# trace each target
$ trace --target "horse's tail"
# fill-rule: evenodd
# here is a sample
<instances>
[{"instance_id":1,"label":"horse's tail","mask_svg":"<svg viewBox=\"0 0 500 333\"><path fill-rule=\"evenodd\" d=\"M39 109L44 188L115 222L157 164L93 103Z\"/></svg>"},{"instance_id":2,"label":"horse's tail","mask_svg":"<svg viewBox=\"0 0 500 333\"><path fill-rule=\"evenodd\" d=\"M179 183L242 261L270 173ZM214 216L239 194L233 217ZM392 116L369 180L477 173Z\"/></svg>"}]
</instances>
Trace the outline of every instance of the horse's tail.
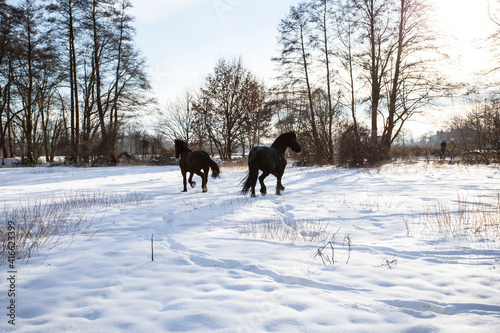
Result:
<instances>
[{"instance_id":1,"label":"horse's tail","mask_svg":"<svg viewBox=\"0 0 500 333\"><path fill-rule=\"evenodd\" d=\"M258 163L256 159L255 158L255 154L252 150L249 155L248 160L249 171L246 177L243 181L244 181L244 184L241 193L246 194L250 191L251 188L254 188L257 182L259 171Z\"/></svg>"},{"instance_id":2,"label":"horse's tail","mask_svg":"<svg viewBox=\"0 0 500 333\"><path fill-rule=\"evenodd\" d=\"M218 164L209 157L208 161L209 165L212 170L212 176L214 179L219 177L220 173L220 170Z\"/></svg>"}]
</instances>

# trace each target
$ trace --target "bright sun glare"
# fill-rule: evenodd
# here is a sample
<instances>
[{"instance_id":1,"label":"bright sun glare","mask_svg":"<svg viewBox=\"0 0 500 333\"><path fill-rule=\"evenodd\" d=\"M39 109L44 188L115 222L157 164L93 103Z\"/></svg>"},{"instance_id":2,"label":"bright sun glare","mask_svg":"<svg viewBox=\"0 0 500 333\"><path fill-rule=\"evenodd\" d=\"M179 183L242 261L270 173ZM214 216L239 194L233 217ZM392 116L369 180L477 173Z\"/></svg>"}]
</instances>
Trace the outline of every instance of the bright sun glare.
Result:
<instances>
[{"instance_id":1,"label":"bright sun glare","mask_svg":"<svg viewBox=\"0 0 500 333\"><path fill-rule=\"evenodd\" d=\"M483 35L489 24L488 11L488 0L436 0L438 18L445 29L449 29L452 34L459 39L473 39Z\"/></svg>"},{"instance_id":2,"label":"bright sun glare","mask_svg":"<svg viewBox=\"0 0 500 333\"><path fill-rule=\"evenodd\" d=\"M438 69L449 76L451 80L456 82L471 83L479 82L485 83L486 78L478 73L489 71L493 57L488 49L486 40L498 27L491 22L488 12L488 4L492 9L500 7L500 0L430 0L435 10L430 18L434 19L435 25L443 39L440 49L450 56L446 65ZM416 124L414 129L418 135L428 131L433 133L444 124L451 116L464 110L464 105L456 99L448 106L442 106L443 113L437 112L427 115L423 124Z\"/></svg>"},{"instance_id":3,"label":"bright sun glare","mask_svg":"<svg viewBox=\"0 0 500 333\"><path fill-rule=\"evenodd\" d=\"M484 67L489 61L489 55L485 48L480 48L486 39L493 31L493 26L488 14L488 3L493 4L497 0L436 0L436 5L437 23L443 34L449 41L451 48L450 53L457 61L455 70L457 75L463 78L485 69Z\"/></svg>"}]
</instances>

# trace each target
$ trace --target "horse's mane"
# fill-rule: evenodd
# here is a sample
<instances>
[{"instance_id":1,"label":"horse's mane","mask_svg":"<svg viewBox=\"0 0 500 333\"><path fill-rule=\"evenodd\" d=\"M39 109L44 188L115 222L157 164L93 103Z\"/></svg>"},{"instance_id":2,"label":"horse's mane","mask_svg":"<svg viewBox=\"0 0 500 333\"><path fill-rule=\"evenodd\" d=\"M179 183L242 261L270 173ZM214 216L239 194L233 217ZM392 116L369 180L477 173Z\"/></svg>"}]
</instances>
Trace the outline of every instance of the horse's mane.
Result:
<instances>
[{"instance_id":1,"label":"horse's mane","mask_svg":"<svg viewBox=\"0 0 500 333\"><path fill-rule=\"evenodd\" d=\"M177 146L181 151L184 150L191 152L191 151L188 146L188 143L185 141L179 139L175 139L174 141L176 149L177 149Z\"/></svg>"},{"instance_id":2,"label":"horse's mane","mask_svg":"<svg viewBox=\"0 0 500 333\"><path fill-rule=\"evenodd\" d=\"M287 144L290 138L290 137L295 136L295 133L293 132L287 132L278 136L275 140L271 146L271 147L275 147L282 146Z\"/></svg>"},{"instance_id":3,"label":"horse's mane","mask_svg":"<svg viewBox=\"0 0 500 333\"><path fill-rule=\"evenodd\" d=\"M178 144L182 145L186 145L187 147L187 142L184 141L179 139L175 139L174 141L176 145Z\"/></svg>"}]
</instances>

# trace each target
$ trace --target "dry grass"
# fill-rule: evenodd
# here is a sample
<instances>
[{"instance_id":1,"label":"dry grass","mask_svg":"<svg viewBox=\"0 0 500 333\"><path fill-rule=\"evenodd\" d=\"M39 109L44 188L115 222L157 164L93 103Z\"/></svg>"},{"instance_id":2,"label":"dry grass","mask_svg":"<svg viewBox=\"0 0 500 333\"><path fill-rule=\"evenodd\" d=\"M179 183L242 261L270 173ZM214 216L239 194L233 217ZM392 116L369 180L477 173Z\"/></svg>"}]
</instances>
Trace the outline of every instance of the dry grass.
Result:
<instances>
[{"instance_id":1,"label":"dry grass","mask_svg":"<svg viewBox=\"0 0 500 333\"><path fill-rule=\"evenodd\" d=\"M222 163L220 166L224 173L225 172L232 172L247 171L248 169L248 162L244 159L240 159L240 160L229 162Z\"/></svg>"},{"instance_id":2,"label":"dry grass","mask_svg":"<svg viewBox=\"0 0 500 333\"><path fill-rule=\"evenodd\" d=\"M490 164L489 166L481 165L469 165L456 161L452 164L449 164L449 158L445 161L437 159L428 161L421 159L413 161L405 160L393 161L381 164L375 167L369 167L359 170L373 174L419 174L428 172L443 171L448 171L459 172L485 168L491 167L498 168L499 164Z\"/></svg>"},{"instance_id":3,"label":"dry grass","mask_svg":"<svg viewBox=\"0 0 500 333\"><path fill-rule=\"evenodd\" d=\"M96 191L92 192L79 192L64 194L60 197L56 199L58 205L61 205L69 209L73 208L97 206L105 206L138 205L151 203L151 198L149 195L142 192L128 192L124 194L111 194L101 191Z\"/></svg>"},{"instance_id":4,"label":"dry grass","mask_svg":"<svg viewBox=\"0 0 500 333\"><path fill-rule=\"evenodd\" d=\"M329 241L321 247L317 249L317 250L314 255L314 258L319 258L321 259L324 266L329 265L334 265L336 261L335 258L335 250L334 243L333 241Z\"/></svg>"},{"instance_id":5,"label":"dry grass","mask_svg":"<svg viewBox=\"0 0 500 333\"><path fill-rule=\"evenodd\" d=\"M88 233L91 229L92 219L87 217L87 212L84 210L74 210L64 209L63 206L55 205L49 202L36 201L21 204L20 206L7 211L3 214L6 221L11 221L15 228L15 246L11 244L15 249L15 258L28 261L33 253L38 253L39 248L43 245L50 244L52 248L58 245L64 236L69 236L73 238L78 234L83 234ZM9 238L6 232L7 228L7 224L1 226L0 231L0 237L2 250L0 254L0 264L4 264L7 259L7 246Z\"/></svg>"},{"instance_id":6,"label":"dry grass","mask_svg":"<svg viewBox=\"0 0 500 333\"><path fill-rule=\"evenodd\" d=\"M91 212L91 208L99 206L110 206L130 204L137 205L148 203L151 199L147 195L137 192L122 194L108 194L100 191L90 193L80 192L65 194L61 196L49 198L42 200L25 201L13 208L5 208L1 218L3 222L0 226L0 265L4 265L8 257L8 247L13 248L13 233L15 242L15 259L28 262L33 253L38 253L41 246L49 245L48 249L52 249L61 243L63 239L72 239L80 234L94 234L97 230L92 228L92 223L97 214Z\"/></svg>"},{"instance_id":7,"label":"dry grass","mask_svg":"<svg viewBox=\"0 0 500 333\"><path fill-rule=\"evenodd\" d=\"M336 253L335 242L337 234L340 230L340 227L336 232L331 234L331 239L325 244L317 249L314 254L312 258L320 258L324 266L333 265L337 262L336 257ZM344 253L347 246L347 253L343 256L346 260L345 263L348 264L351 256L352 246L352 240L350 234L345 234L342 244L342 248L344 248Z\"/></svg>"},{"instance_id":8,"label":"dry grass","mask_svg":"<svg viewBox=\"0 0 500 333\"><path fill-rule=\"evenodd\" d=\"M483 195L479 195L472 199L464 198L457 194L457 199L452 203L445 201L439 201L429 208L424 211L421 216L425 229L453 235L475 235L485 239L490 239L492 240L500 238L500 192L496 192Z\"/></svg>"},{"instance_id":9,"label":"dry grass","mask_svg":"<svg viewBox=\"0 0 500 333\"><path fill-rule=\"evenodd\" d=\"M267 219L263 221L250 221L239 225L239 234L250 235L255 238L274 240L278 242L291 242L289 243L305 242L310 243L316 241L323 241L332 237L332 233L329 229L329 223L316 219L303 219L295 220Z\"/></svg>"}]
</instances>

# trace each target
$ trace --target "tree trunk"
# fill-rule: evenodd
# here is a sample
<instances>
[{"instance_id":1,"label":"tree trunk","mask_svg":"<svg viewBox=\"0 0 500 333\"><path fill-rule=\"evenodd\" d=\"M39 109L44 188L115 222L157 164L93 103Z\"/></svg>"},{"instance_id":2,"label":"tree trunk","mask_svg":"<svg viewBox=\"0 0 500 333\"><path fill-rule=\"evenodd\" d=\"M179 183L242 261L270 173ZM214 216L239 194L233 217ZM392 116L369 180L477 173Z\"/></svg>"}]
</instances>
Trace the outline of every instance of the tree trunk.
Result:
<instances>
[{"instance_id":1,"label":"tree trunk","mask_svg":"<svg viewBox=\"0 0 500 333\"><path fill-rule=\"evenodd\" d=\"M79 101L76 58L73 11L73 2L70 0L68 5L69 5L69 41L70 83L71 111L71 141L73 161L78 164L80 159L80 153L79 148L80 138Z\"/></svg>"},{"instance_id":2,"label":"tree trunk","mask_svg":"<svg viewBox=\"0 0 500 333\"><path fill-rule=\"evenodd\" d=\"M300 27L301 48L302 54L301 53L303 63L304 73L306 84L307 93L309 106L310 119L314 145L315 145L316 154L316 158L321 161L320 147L318 133L316 125L316 121L315 117L313 99L308 70L307 53L305 49L305 45L303 27Z\"/></svg>"},{"instance_id":3,"label":"tree trunk","mask_svg":"<svg viewBox=\"0 0 500 333\"><path fill-rule=\"evenodd\" d=\"M394 120L396 113L396 102L398 97L398 93L400 74L401 60L403 47L404 37L403 35L404 31L405 21L406 4L406 0L401 0L400 16L400 20L398 30L398 39L396 59L393 77L392 80L392 90L390 91L389 102L389 106L386 129L384 131L384 135L382 144L387 151L390 148L392 141L394 126L395 123Z\"/></svg>"}]
</instances>

